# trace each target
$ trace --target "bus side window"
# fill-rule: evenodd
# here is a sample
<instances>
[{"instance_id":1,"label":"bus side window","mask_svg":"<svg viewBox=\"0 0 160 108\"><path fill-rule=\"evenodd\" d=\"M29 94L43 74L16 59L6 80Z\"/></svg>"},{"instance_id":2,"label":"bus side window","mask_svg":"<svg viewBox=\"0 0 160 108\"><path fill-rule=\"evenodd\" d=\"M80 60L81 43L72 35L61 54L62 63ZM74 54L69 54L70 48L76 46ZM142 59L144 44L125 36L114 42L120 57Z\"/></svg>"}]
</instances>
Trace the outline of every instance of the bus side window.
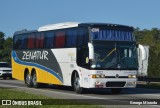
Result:
<instances>
[{"instance_id":1,"label":"bus side window","mask_svg":"<svg viewBox=\"0 0 160 108\"><path fill-rule=\"evenodd\" d=\"M26 49L27 47L27 40L26 35L22 35L24 36L21 36L21 40L20 49Z\"/></svg>"},{"instance_id":2,"label":"bus side window","mask_svg":"<svg viewBox=\"0 0 160 108\"><path fill-rule=\"evenodd\" d=\"M56 33L55 42L55 48L63 48L65 45L65 33L63 32L58 32Z\"/></svg>"},{"instance_id":3,"label":"bus side window","mask_svg":"<svg viewBox=\"0 0 160 108\"><path fill-rule=\"evenodd\" d=\"M35 44L35 48L39 48L40 44L40 33L37 33L36 36Z\"/></svg>"},{"instance_id":4,"label":"bus side window","mask_svg":"<svg viewBox=\"0 0 160 108\"><path fill-rule=\"evenodd\" d=\"M34 48L34 39L35 39L33 34L30 34L28 40L27 44L27 48L30 49Z\"/></svg>"},{"instance_id":5,"label":"bus side window","mask_svg":"<svg viewBox=\"0 0 160 108\"><path fill-rule=\"evenodd\" d=\"M14 38L14 49L19 49L20 48L20 44L21 42L19 36L20 35L16 35Z\"/></svg>"},{"instance_id":6,"label":"bus side window","mask_svg":"<svg viewBox=\"0 0 160 108\"><path fill-rule=\"evenodd\" d=\"M44 48L44 33L41 33L40 35L40 39L39 48Z\"/></svg>"},{"instance_id":7,"label":"bus side window","mask_svg":"<svg viewBox=\"0 0 160 108\"><path fill-rule=\"evenodd\" d=\"M72 47L76 47L76 46L77 40L76 42L77 38L77 33L78 35L77 31L78 33L77 29L69 29L66 34L66 47L69 47L67 48Z\"/></svg>"},{"instance_id":8,"label":"bus side window","mask_svg":"<svg viewBox=\"0 0 160 108\"><path fill-rule=\"evenodd\" d=\"M54 46L53 47L54 37L54 32L52 31L48 31L50 32L46 32L45 35L45 48L53 48Z\"/></svg>"}]
</instances>

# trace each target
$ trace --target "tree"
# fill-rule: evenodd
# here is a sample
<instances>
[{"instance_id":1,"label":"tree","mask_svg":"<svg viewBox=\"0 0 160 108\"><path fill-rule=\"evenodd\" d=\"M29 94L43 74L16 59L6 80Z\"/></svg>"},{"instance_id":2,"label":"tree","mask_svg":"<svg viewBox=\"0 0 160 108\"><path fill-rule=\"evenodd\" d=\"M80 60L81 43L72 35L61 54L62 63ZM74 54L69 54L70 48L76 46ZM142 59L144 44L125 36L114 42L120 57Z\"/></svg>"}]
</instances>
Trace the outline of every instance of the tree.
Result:
<instances>
[{"instance_id":1,"label":"tree","mask_svg":"<svg viewBox=\"0 0 160 108\"><path fill-rule=\"evenodd\" d=\"M4 40L5 34L2 32L0 32L0 49L3 49Z\"/></svg>"},{"instance_id":2,"label":"tree","mask_svg":"<svg viewBox=\"0 0 160 108\"><path fill-rule=\"evenodd\" d=\"M4 46L3 48L4 44L4 40L5 34L2 32L0 32L0 60L1 62L4 56L3 55L3 54L4 50L3 52Z\"/></svg>"},{"instance_id":3,"label":"tree","mask_svg":"<svg viewBox=\"0 0 160 108\"><path fill-rule=\"evenodd\" d=\"M10 63L11 65L11 57L12 43L12 38L10 37L6 38L5 40L4 36L5 38L5 34L2 32L0 32L0 61L4 61Z\"/></svg>"},{"instance_id":4,"label":"tree","mask_svg":"<svg viewBox=\"0 0 160 108\"><path fill-rule=\"evenodd\" d=\"M144 29L146 30L135 29L135 34L134 32L137 42L138 40L138 43L146 45L149 45L150 49L149 54L148 72L148 75L152 77L160 77L160 70L159 72L160 68L160 30L156 28L152 28L153 29L149 30Z\"/></svg>"},{"instance_id":5,"label":"tree","mask_svg":"<svg viewBox=\"0 0 160 108\"><path fill-rule=\"evenodd\" d=\"M3 60L11 64L11 58L12 44L12 38L11 37L7 37L9 38L5 39L4 46L4 54L3 52L4 56Z\"/></svg>"}]
</instances>

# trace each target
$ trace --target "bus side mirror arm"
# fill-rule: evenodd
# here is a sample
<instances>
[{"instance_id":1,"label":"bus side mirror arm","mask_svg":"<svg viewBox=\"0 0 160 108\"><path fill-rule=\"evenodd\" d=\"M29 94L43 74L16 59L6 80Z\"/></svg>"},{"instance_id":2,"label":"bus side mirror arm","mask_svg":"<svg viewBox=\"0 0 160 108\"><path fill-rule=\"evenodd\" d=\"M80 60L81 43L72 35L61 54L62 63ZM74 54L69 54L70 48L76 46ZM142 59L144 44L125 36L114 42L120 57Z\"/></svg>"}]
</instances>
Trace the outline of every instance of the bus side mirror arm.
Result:
<instances>
[{"instance_id":1,"label":"bus side mirror arm","mask_svg":"<svg viewBox=\"0 0 160 108\"><path fill-rule=\"evenodd\" d=\"M94 59L94 48L92 44L93 43L88 43L89 53L89 59L92 60Z\"/></svg>"}]
</instances>

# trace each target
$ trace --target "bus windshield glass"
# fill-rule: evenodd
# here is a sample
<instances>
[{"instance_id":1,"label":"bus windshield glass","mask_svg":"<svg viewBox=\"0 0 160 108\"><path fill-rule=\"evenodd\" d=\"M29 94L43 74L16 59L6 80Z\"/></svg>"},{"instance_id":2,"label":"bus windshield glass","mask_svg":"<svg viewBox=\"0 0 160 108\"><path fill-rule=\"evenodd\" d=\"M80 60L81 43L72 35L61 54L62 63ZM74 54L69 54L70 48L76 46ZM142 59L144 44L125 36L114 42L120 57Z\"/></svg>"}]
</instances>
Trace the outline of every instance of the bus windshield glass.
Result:
<instances>
[{"instance_id":1,"label":"bus windshield glass","mask_svg":"<svg viewBox=\"0 0 160 108\"><path fill-rule=\"evenodd\" d=\"M133 43L129 43L115 42L111 42L109 43L97 44L93 44L94 46L94 56L95 58L92 63L91 68L96 69L129 69L133 70L138 68L138 58L136 45Z\"/></svg>"}]
</instances>

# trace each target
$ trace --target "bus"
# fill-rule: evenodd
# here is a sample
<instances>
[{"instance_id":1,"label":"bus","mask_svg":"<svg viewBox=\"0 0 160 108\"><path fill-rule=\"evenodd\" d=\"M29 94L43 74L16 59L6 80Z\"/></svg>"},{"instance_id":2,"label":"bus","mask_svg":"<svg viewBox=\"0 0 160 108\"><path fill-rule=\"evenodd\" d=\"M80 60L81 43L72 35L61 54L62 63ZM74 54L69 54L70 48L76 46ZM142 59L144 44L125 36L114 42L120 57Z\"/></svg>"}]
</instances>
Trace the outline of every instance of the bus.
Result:
<instances>
[{"instance_id":1,"label":"bus","mask_svg":"<svg viewBox=\"0 0 160 108\"><path fill-rule=\"evenodd\" d=\"M109 88L112 93L120 93L123 88L135 88L136 86L138 67L138 55L137 50L138 46L136 42L135 38L133 34L134 30L133 27L122 25L117 24L101 23L86 23L68 22L63 23L51 24L40 27L36 30L29 31L25 29L20 31L15 32L13 38L12 63L12 77L16 79L24 81L27 86L36 88L43 84L51 84L68 86L72 86L76 93L83 93L87 89L97 88L100 89ZM145 52L143 52L143 47L141 47L143 53L142 56L145 56Z\"/></svg>"}]
</instances>

